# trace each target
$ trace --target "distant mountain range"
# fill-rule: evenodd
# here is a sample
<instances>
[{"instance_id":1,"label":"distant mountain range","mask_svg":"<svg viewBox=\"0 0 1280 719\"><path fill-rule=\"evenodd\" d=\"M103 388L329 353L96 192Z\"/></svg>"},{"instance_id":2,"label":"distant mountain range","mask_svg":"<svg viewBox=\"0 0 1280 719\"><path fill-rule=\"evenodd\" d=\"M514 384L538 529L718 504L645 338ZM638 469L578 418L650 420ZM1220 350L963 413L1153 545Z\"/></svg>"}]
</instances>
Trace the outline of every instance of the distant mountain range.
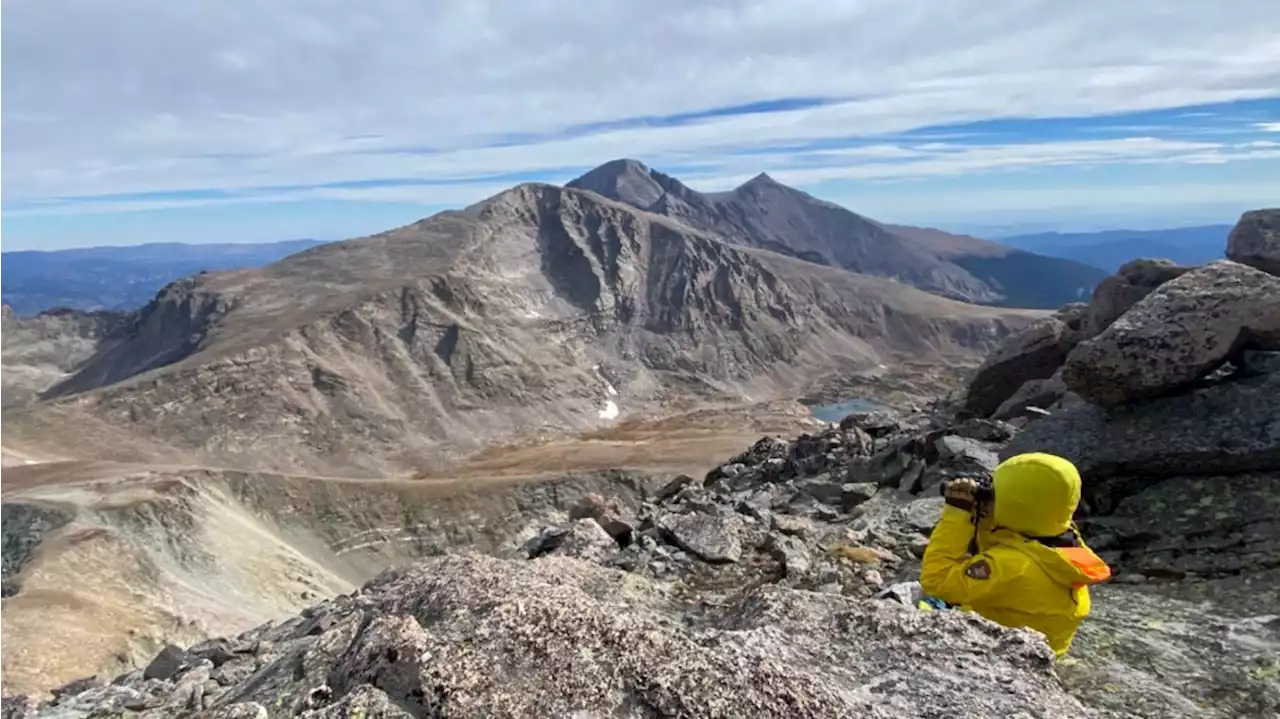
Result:
<instances>
[{"instance_id":1,"label":"distant mountain range","mask_svg":"<svg viewBox=\"0 0 1280 719\"><path fill-rule=\"evenodd\" d=\"M199 272L262 266L319 244L318 240L301 239L261 244L233 243L204 244L158 243L131 246L109 246L52 251L10 251L2 253L3 270L2 301L20 316L29 316L55 307L84 310L134 310L152 300L160 289L170 282Z\"/></svg>"},{"instance_id":2,"label":"distant mountain range","mask_svg":"<svg viewBox=\"0 0 1280 719\"><path fill-rule=\"evenodd\" d=\"M1227 236L1234 225L1221 224L1154 230L1115 230L1081 233L1065 233L1049 232L1012 236L998 240L1001 244L1034 253L1073 260L1113 272L1130 260L1143 257L1169 259L1184 265L1198 265L1224 256Z\"/></svg>"},{"instance_id":3,"label":"distant mountain range","mask_svg":"<svg viewBox=\"0 0 1280 719\"><path fill-rule=\"evenodd\" d=\"M926 228L883 224L779 183L764 174L729 192L699 193L635 160L617 160L601 166L567 185L572 189L584 189L648 212L672 218L693 229L714 234L729 243L769 251L813 263L896 280L948 298L995 306L1044 309L1087 298L1095 285L1108 275L1089 261L1061 252L1046 238L1045 249L1035 249L1037 236L1013 238L1001 244ZM99 247L54 251L3 252L3 302L24 318L52 308L131 311L147 304L167 283L203 271L261 267L321 243L317 240L305 239L262 244L202 244L162 243L123 247Z\"/></svg>"}]
</instances>

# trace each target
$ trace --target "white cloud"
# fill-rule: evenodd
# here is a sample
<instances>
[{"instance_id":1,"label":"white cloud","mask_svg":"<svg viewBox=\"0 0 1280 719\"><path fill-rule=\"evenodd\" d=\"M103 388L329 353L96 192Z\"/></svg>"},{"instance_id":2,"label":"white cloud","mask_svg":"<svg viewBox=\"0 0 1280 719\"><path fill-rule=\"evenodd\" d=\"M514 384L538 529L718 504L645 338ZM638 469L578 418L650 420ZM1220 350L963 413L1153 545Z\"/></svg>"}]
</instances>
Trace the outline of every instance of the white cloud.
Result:
<instances>
[{"instance_id":1,"label":"white cloud","mask_svg":"<svg viewBox=\"0 0 1280 719\"><path fill-rule=\"evenodd\" d=\"M1266 122L1262 123L1255 123L1254 127L1265 132L1280 132L1280 122Z\"/></svg>"},{"instance_id":2,"label":"white cloud","mask_svg":"<svg viewBox=\"0 0 1280 719\"><path fill-rule=\"evenodd\" d=\"M773 167L793 168L778 178L808 182L829 177L887 178L1058 162L1168 159L1182 153L1217 162L1216 148L1140 144L944 151L893 144L828 151L821 159L848 167L795 169L795 154L730 157L725 151L901 131L934 124L1016 116L1073 116L1263 97L1280 88L1280 22L1266 3L1244 0L1170 5L1162 0L911 3L813 0L739 0L712 5L681 0L598 0L569 7L553 0L450 2L299 0L116 0L13 0L2 5L5 78L3 189L6 202L64 196L331 183L390 178L473 178L502 173L540 173L634 155L658 165L693 161L715 165L704 176L724 179ZM615 129L543 142L484 147L512 134L557 134L580 125L793 97L852 98L844 104L769 114L721 117L699 124ZM432 187L307 190L302 195L465 203L509 182ZM433 153L390 152L408 147L433 148ZM1258 123L1261 130L1280 129L1280 123Z\"/></svg>"}]
</instances>

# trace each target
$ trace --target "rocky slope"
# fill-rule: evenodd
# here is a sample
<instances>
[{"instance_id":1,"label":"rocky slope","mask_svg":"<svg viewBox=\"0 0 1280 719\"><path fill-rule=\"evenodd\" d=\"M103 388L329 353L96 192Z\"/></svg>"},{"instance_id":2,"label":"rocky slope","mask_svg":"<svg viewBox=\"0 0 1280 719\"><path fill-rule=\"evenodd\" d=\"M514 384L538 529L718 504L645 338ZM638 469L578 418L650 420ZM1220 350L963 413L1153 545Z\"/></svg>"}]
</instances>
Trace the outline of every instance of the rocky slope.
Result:
<instances>
[{"instance_id":1,"label":"rocky slope","mask_svg":"<svg viewBox=\"0 0 1280 719\"><path fill-rule=\"evenodd\" d=\"M670 399L778 397L824 373L872 368L900 352L952 362L972 358L1030 319L1028 313L979 308L945 300L891 282L839 272L820 284L805 276L810 263L729 246L716 237L584 191L526 184L463 211L448 212L375 237L321 246L261 269L199 275L170 285L74 374L47 392L56 402L5 416L12 440L55 454L49 438L76 433L78 455L132 462L147 459L226 466L371 475L417 471L496 441L599 428L620 416L659 411Z\"/></svg>"},{"instance_id":2,"label":"rocky slope","mask_svg":"<svg viewBox=\"0 0 1280 719\"><path fill-rule=\"evenodd\" d=\"M103 340L111 336L128 321L128 314L111 312L83 312L72 310L55 310L40 313L32 317L19 317L7 303L3 308L2 331L2 394L4 407L21 406L32 402L42 393L67 378L98 351Z\"/></svg>"},{"instance_id":3,"label":"rocky slope","mask_svg":"<svg viewBox=\"0 0 1280 719\"><path fill-rule=\"evenodd\" d=\"M505 529L482 533L491 557L457 550L384 573L351 594L310 606L294 619L268 623L237 636L166 648L116 680L84 679L54 691L55 700L9 697L10 717L116 715L237 717L618 716L825 716L1268 717L1280 709L1280 621L1268 612L1279 597L1274 555L1202 534L1199 546L1168 547L1178 531L1154 505L1174 499L1187 509L1209 506L1182 496L1184 479L1150 480L1146 504L1086 516L1085 534L1113 565L1118 580L1095 591L1094 611L1067 659L1055 662L1042 637L957 612L920 612L915 606L919 558L942 507L936 484L948 477L988 473L1005 447L1037 427L974 419L954 423L945 405L908 417L862 412L818 433L789 440L767 437L698 480L684 475L661 484L616 477L560 495L563 501L519 505ZM1276 499L1280 474L1230 477L1252 502ZM1178 574L1149 561L1159 553L1199 557L1204 570ZM465 535L447 541L454 548L469 546Z\"/></svg>"},{"instance_id":4,"label":"rocky slope","mask_svg":"<svg viewBox=\"0 0 1280 719\"><path fill-rule=\"evenodd\" d=\"M694 191L678 181L635 160L618 160L602 165L568 184L644 210L672 217L689 226L717 234L731 242L861 273L892 278L932 292L966 301L1020 307L1054 308L1066 302L1084 298L1106 275L1104 271L1069 260L1041 256L970 237L957 236L935 230L882 224L784 185L763 174L729 192L705 194Z\"/></svg>"}]
</instances>

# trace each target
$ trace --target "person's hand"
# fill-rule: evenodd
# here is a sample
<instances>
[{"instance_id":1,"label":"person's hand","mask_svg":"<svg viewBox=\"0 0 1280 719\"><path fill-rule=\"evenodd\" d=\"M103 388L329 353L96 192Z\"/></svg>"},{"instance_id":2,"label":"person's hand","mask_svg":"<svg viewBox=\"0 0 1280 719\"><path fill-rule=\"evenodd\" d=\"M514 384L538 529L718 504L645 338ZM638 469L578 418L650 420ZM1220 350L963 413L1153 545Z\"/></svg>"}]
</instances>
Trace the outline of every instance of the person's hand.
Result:
<instances>
[{"instance_id":1,"label":"person's hand","mask_svg":"<svg viewBox=\"0 0 1280 719\"><path fill-rule=\"evenodd\" d=\"M968 511L974 509L978 488L978 484L974 479L966 477L951 479L947 484L944 497L946 504Z\"/></svg>"}]
</instances>

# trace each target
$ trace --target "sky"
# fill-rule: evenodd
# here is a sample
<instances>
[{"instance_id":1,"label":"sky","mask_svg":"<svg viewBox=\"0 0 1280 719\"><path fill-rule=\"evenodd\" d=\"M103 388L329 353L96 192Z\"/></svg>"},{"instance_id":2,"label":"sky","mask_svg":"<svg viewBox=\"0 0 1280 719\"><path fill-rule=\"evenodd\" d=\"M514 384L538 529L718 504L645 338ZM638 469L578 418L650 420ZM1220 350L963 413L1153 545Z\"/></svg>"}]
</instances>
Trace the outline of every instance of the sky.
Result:
<instances>
[{"instance_id":1,"label":"sky","mask_svg":"<svg viewBox=\"0 0 1280 719\"><path fill-rule=\"evenodd\" d=\"M732 188L760 172L876 219L998 236L1023 231L1161 227L1234 222L1244 209L1280 205L1280 12L1261 0L1000 0L643 0L470 0L112 0L6 0L0 8L0 67L3 71L0 233L5 251L168 241L227 242L359 237L478 201L524 181L562 183L611 158L632 157L706 192Z\"/></svg>"}]
</instances>

